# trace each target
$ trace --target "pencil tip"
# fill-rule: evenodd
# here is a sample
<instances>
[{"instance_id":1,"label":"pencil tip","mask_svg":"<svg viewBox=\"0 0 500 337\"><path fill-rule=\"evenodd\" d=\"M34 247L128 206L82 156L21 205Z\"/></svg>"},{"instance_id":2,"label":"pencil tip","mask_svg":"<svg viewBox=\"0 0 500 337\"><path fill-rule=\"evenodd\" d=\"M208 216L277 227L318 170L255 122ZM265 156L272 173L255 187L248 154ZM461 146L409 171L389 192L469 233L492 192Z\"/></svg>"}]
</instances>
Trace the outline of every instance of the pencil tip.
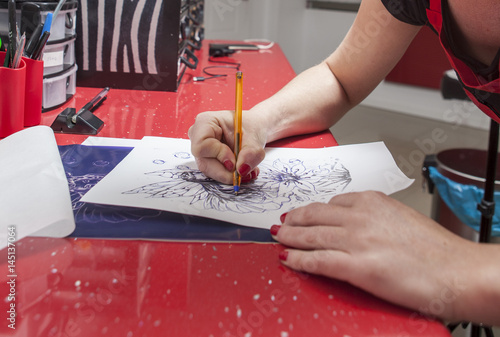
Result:
<instances>
[{"instance_id":1,"label":"pencil tip","mask_svg":"<svg viewBox=\"0 0 500 337\"><path fill-rule=\"evenodd\" d=\"M240 187L239 189L239 186L234 186L234 191L235 195L238 195L239 191Z\"/></svg>"}]
</instances>

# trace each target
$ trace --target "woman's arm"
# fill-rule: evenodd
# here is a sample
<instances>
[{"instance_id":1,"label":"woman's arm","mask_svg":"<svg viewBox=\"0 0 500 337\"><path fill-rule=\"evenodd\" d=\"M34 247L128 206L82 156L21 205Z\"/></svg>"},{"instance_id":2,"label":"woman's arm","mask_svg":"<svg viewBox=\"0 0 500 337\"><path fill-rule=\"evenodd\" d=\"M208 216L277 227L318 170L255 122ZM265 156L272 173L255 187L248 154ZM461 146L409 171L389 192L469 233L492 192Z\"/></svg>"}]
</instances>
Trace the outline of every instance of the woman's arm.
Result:
<instances>
[{"instance_id":1,"label":"woman's arm","mask_svg":"<svg viewBox=\"0 0 500 337\"><path fill-rule=\"evenodd\" d=\"M429 218L385 195L377 192L339 194L326 204L316 203L293 210L286 214L282 226L273 226L271 232L278 241L289 248L279 256L284 264L294 269L322 275L348 282L384 299L422 313L451 321L468 321L490 325L500 325L500 246L493 244L478 244L455 235Z\"/></svg>"},{"instance_id":2,"label":"woman's arm","mask_svg":"<svg viewBox=\"0 0 500 337\"><path fill-rule=\"evenodd\" d=\"M385 77L397 63L420 28L397 20L391 15L379 0L364 0L361 5L359 11L353 24L340 46L322 63L303 72L275 95L252 109L252 113L259 114L268 126L267 142L293 135L321 131L332 126L350 109L361 102Z\"/></svg>"},{"instance_id":3,"label":"woman's arm","mask_svg":"<svg viewBox=\"0 0 500 337\"><path fill-rule=\"evenodd\" d=\"M342 43L324 62L301 73L275 95L257 105L245 114L242 147L237 164L232 150L233 146L232 111L207 112L199 115L189 133L192 143L192 152L196 158L200 170L210 177L228 184L232 182L232 171L235 165L243 176L253 171L264 157L264 147L266 143L289 136L325 130L339 120L347 111L360 102L380 83L401 57L420 27L407 24L396 19L390 14L379 0L363 0L355 21Z\"/></svg>"}]
</instances>

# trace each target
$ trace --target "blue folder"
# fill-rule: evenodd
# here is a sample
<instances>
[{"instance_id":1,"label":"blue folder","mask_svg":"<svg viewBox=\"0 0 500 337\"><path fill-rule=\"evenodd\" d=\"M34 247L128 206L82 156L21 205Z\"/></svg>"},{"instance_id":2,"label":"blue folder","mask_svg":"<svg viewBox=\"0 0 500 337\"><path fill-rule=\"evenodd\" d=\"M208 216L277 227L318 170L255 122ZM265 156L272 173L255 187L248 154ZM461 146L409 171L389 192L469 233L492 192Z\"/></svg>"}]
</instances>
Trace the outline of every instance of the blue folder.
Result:
<instances>
[{"instance_id":1,"label":"blue folder","mask_svg":"<svg viewBox=\"0 0 500 337\"><path fill-rule=\"evenodd\" d=\"M180 241L219 241L242 242L274 242L268 230L243 226L218 220L170 212L148 209L94 204L80 202L81 197L96 184L118 164L133 149L126 147L115 147L72 145L58 146L68 181L76 225L76 230L69 236L76 237L99 238L154 239Z\"/></svg>"}]
</instances>

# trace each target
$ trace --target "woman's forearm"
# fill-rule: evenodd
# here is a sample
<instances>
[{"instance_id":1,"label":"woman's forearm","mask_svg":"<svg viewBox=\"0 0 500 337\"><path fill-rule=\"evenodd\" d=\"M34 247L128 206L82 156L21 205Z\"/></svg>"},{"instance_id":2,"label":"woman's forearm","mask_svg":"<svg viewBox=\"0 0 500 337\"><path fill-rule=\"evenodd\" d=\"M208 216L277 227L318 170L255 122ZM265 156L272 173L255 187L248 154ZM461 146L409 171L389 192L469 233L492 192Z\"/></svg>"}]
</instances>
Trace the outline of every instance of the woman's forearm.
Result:
<instances>
[{"instance_id":1,"label":"woman's forearm","mask_svg":"<svg viewBox=\"0 0 500 337\"><path fill-rule=\"evenodd\" d=\"M262 121L261 125L267 126L267 142L295 135L316 132L327 129L340 119L351 107L341 85L325 62L318 65L307 70L300 74L276 94L270 98L258 104L251 110L251 114L258 116Z\"/></svg>"}]
</instances>

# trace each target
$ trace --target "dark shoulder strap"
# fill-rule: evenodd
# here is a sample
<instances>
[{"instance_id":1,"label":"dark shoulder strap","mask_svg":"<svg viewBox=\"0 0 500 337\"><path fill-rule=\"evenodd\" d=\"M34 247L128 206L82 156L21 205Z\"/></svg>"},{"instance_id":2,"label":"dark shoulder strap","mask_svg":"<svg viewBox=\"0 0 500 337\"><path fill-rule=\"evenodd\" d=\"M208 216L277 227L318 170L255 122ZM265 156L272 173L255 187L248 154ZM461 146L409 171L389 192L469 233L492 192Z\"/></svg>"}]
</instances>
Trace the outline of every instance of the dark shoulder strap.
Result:
<instances>
[{"instance_id":1,"label":"dark shoulder strap","mask_svg":"<svg viewBox=\"0 0 500 337\"><path fill-rule=\"evenodd\" d=\"M421 26L427 24L427 20L426 9L428 10L429 0L381 0L384 5L389 12L397 19L401 21L409 24Z\"/></svg>"}]
</instances>

